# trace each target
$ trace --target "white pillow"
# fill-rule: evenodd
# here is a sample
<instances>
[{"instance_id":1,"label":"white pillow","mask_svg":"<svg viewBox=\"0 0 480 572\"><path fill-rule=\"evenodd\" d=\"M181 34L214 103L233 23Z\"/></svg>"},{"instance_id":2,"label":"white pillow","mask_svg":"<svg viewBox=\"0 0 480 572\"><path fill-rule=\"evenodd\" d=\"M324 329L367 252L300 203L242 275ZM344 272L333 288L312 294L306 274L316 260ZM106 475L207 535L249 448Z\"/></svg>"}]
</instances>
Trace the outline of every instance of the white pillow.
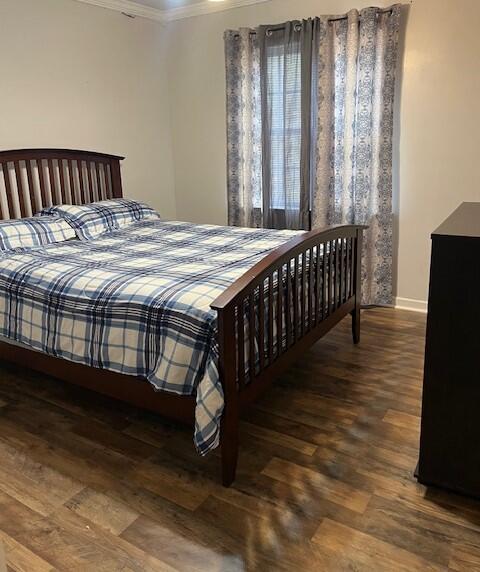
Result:
<instances>
[{"instance_id":1,"label":"white pillow","mask_svg":"<svg viewBox=\"0 0 480 572\"><path fill-rule=\"evenodd\" d=\"M0 251L7 251L22 248L36 247L54 243L62 242L76 237L75 231L66 220L58 217L49 216L47 217L35 217L0 221Z\"/></svg>"},{"instance_id":2,"label":"white pillow","mask_svg":"<svg viewBox=\"0 0 480 572\"><path fill-rule=\"evenodd\" d=\"M112 199L83 205L58 205L44 209L39 215L56 215L65 219L75 229L77 237L83 240L89 240L111 231L120 229L134 222L145 219L161 218L157 212L146 204L129 199Z\"/></svg>"}]
</instances>

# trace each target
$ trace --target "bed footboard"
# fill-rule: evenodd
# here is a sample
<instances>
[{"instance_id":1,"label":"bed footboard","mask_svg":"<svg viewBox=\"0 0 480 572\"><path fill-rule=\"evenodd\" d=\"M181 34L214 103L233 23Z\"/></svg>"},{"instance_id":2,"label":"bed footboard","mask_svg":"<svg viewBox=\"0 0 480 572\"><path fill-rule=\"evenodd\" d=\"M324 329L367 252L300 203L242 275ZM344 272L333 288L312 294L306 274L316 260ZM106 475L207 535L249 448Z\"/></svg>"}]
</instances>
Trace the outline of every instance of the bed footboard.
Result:
<instances>
[{"instance_id":1,"label":"bed footboard","mask_svg":"<svg viewBox=\"0 0 480 572\"><path fill-rule=\"evenodd\" d=\"M360 338L361 269L362 234L366 227L358 225L336 227L321 231L311 231L294 238L272 252L241 277L216 299L212 306L218 313L219 371L224 391L225 405L221 429L222 480L225 486L229 486L235 478L238 452L239 413L263 392L278 374L350 312L352 316L353 343L358 343Z\"/></svg>"}]
</instances>

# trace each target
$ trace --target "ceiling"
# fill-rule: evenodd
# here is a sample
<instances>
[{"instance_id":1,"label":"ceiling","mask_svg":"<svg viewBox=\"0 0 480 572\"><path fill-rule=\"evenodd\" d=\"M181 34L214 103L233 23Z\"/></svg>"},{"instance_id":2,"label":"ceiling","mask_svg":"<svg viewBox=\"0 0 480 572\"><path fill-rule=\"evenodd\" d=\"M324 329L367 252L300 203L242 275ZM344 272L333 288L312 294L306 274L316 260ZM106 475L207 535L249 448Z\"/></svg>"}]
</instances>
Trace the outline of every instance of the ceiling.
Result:
<instances>
[{"instance_id":1,"label":"ceiling","mask_svg":"<svg viewBox=\"0 0 480 572\"><path fill-rule=\"evenodd\" d=\"M169 21L216 12L269 1L271 0L156 0L77 0L77 1L102 7L124 13L134 16L138 16L155 20L165 23Z\"/></svg>"},{"instance_id":2,"label":"ceiling","mask_svg":"<svg viewBox=\"0 0 480 572\"><path fill-rule=\"evenodd\" d=\"M164 10L168 10L193 5L203 1L204 0L135 0L137 3L164 11Z\"/></svg>"}]
</instances>

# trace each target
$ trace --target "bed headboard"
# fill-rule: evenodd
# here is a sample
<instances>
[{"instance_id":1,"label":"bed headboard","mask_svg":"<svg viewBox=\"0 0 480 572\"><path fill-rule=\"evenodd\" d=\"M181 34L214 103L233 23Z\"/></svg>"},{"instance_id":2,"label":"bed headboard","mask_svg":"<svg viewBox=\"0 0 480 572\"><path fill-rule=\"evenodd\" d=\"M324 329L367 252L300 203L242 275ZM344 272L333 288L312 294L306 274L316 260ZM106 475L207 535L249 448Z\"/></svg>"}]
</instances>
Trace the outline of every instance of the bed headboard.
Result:
<instances>
[{"instance_id":1,"label":"bed headboard","mask_svg":"<svg viewBox=\"0 0 480 572\"><path fill-rule=\"evenodd\" d=\"M124 158L119 156L88 151L59 149L23 149L19 150L0 151L0 219L11 219L30 216L45 207L58 204L84 204L98 200L123 197L120 167L120 162Z\"/></svg>"}]
</instances>

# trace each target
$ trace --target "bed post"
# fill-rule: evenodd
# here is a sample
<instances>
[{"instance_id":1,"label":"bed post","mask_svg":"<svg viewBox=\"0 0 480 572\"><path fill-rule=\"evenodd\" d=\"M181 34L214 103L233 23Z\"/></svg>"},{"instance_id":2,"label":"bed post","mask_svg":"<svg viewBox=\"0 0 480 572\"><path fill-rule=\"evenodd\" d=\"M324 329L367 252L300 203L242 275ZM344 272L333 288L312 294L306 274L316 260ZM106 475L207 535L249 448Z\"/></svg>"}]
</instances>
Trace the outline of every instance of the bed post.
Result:
<instances>
[{"instance_id":1,"label":"bed post","mask_svg":"<svg viewBox=\"0 0 480 572\"><path fill-rule=\"evenodd\" d=\"M218 310L219 372L224 394L225 405L221 423L221 434L220 438L222 469L222 482L225 487L229 487L235 479L238 455L239 437L239 397L236 379L236 356L235 323L235 308L232 304Z\"/></svg>"},{"instance_id":2,"label":"bed post","mask_svg":"<svg viewBox=\"0 0 480 572\"><path fill-rule=\"evenodd\" d=\"M123 196L122 183L120 167L120 161L124 158L118 157L112 157L110 160L111 178L112 190L112 194L113 198L122 198Z\"/></svg>"},{"instance_id":3,"label":"bed post","mask_svg":"<svg viewBox=\"0 0 480 572\"><path fill-rule=\"evenodd\" d=\"M362 254L363 228L357 228L355 242L355 255L354 280L355 306L351 313L352 317L352 335L354 344L358 344L360 341L360 314L362 294L361 289Z\"/></svg>"}]
</instances>

